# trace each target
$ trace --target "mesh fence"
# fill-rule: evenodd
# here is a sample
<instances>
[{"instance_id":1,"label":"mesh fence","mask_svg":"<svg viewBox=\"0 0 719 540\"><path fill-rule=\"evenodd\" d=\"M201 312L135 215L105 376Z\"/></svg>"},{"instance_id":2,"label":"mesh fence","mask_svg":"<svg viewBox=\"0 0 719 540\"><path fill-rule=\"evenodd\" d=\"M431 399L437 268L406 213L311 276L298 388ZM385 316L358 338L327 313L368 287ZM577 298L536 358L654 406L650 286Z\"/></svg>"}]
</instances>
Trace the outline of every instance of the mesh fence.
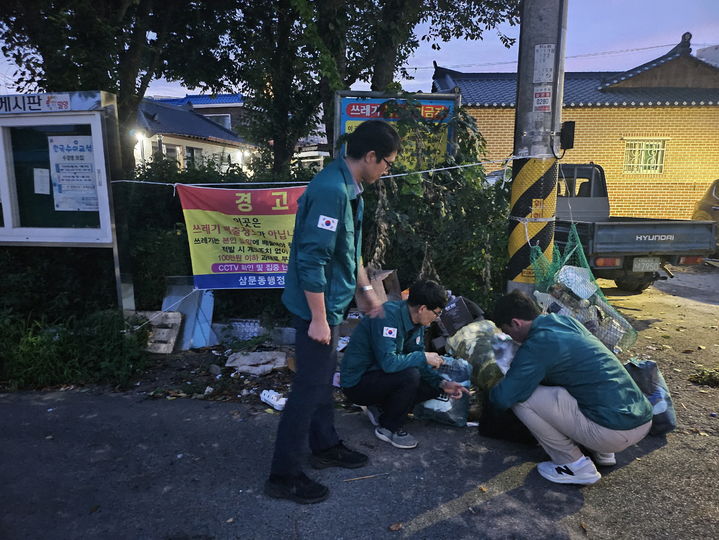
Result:
<instances>
[{"instance_id":1,"label":"mesh fence","mask_svg":"<svg viewBox=\"0 0 719 540\"><path fill-rule=\"evenodd\" d=\"M535 274L535 299L546 312L572 316L584 324L586 328L611 350L618 352L633 345L637 337L637 333L621 314L611 306L598 285L592 273L577 232L576 226L572 224L563 252L555 245L551 262L537 245L532 247L530 257L532 267Z\"/></svg>"}]
</instances>

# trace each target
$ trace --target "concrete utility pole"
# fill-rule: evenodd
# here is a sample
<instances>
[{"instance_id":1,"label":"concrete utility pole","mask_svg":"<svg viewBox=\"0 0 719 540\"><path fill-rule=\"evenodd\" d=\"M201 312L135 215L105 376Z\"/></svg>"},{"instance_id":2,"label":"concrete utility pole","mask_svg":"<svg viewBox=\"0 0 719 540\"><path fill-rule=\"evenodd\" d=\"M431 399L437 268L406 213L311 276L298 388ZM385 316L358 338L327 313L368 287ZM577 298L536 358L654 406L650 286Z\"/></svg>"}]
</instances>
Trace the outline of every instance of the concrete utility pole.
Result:
<instances>
[{"instance_id":1,"label":"concrete utility pole","mask_svg":"<svg viewBox=\"0 0 719 540\"><path fill-rule=\"evenodd\" d=\"M508 291L518 288L530 293L534 288L534 274L530 265L530 245L538 245L551 261L552 257L556 205L557 161L563 92L566 22L568 0L524 0L521 9L521 18L514 142L514 155L520 157L513 162L509 235L509 260L507 268Z\"/></svg>"}]
</instances>

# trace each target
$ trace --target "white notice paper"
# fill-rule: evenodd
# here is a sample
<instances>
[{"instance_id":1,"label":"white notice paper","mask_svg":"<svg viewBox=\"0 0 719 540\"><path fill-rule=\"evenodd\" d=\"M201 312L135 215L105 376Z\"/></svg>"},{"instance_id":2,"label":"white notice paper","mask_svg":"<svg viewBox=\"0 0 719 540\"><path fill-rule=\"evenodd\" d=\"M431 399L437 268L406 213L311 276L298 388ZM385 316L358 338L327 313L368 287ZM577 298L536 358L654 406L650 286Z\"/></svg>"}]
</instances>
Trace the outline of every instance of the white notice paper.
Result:
<instances>
[{"instance_id":1,"label":"white notice paper","mask_svg":"<svg viewBox=\"0 0 719 540\"><path fill-rule=\"evenodd\" d=\"M54 205L56 211L98 211L99 207L97 193L92 136L56 136L48 137Z\"/></svg>"},{"instance_id":2,"label":"white notice paper","mask_svg":"<svg viewBox=\"0 0 719 540\"><path fill-rule=\"evenodd\" d=\"M50 173L49 169L35 168L33 169L34 187L34 194L41 194L50 195Z\"/></svg>"},{"instance_id":3,"label":"white notice paper","mask_svg":"<svg viewBox=\"0 0 719 540\"><path fill-rule=\"evenodd\" d=\"M552 83L554 75L555 53L556 44L536 44L534 52L534 63L533 84Z\"/></svg>"}]
</instances>

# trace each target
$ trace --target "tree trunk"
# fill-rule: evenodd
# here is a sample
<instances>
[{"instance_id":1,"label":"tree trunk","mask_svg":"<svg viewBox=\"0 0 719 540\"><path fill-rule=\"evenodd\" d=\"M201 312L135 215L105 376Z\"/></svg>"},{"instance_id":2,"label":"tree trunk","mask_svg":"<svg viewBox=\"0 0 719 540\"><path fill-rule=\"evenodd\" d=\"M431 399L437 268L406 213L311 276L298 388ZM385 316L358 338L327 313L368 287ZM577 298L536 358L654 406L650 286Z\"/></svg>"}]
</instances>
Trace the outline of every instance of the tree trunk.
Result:
<instances>
[{"instance_id":1,"label":"tree trunk","mask_svg":"<svg viewBox=\"0 0 719 540\"><path fill-rule=\"evenodd\" d=\"M375 62L371 82L371 90L376 91L384 91L393 80L399 45L406 41L419 21L422 2L414 0L386 0L381 7L381 13L376 25L374 38L375 44L375 50L374 54Z\"/></svg>"},{"instance_id":2,"label":"tree trunk","mask_svg":"<svg viewBox=\"0 0 719 540\"><path fill-rule=\"evenodd\" d=\"M317 25L319 34L333 59L340 79L345 80L347 70L346 61L346 42L347 20L346 0L327 0L319 3L318 8L318 20ZM322 76L319 87L320 97L323 109L323 121L325 128L325 134L332 154L334 154L334 128L335 118L334 99L335 89L327 76Z\"/></svg>"}]
</instances>

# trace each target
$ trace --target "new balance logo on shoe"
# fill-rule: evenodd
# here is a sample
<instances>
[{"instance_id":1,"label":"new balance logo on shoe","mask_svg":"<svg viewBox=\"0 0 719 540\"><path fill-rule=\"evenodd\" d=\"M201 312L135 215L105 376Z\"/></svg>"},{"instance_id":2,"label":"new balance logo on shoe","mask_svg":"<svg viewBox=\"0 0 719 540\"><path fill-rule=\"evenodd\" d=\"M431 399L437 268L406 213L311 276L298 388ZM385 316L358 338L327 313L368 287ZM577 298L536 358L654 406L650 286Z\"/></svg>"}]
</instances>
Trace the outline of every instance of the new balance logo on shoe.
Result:
<instances>
[{"instance_id":1,"label":"new balance logo on shoe","mask_svg":"<svg viewBox=\"0 0 719 540\"><path fill-rule=\"evenodd\" d=\"M561 465L550 461L539 463L537 469L540 475L548 480L558 483L587 485L595 483L600 480L601 475L597 470L593 462L585 457L583 457L572 463Z\"/></svg>"}]
</instances>

